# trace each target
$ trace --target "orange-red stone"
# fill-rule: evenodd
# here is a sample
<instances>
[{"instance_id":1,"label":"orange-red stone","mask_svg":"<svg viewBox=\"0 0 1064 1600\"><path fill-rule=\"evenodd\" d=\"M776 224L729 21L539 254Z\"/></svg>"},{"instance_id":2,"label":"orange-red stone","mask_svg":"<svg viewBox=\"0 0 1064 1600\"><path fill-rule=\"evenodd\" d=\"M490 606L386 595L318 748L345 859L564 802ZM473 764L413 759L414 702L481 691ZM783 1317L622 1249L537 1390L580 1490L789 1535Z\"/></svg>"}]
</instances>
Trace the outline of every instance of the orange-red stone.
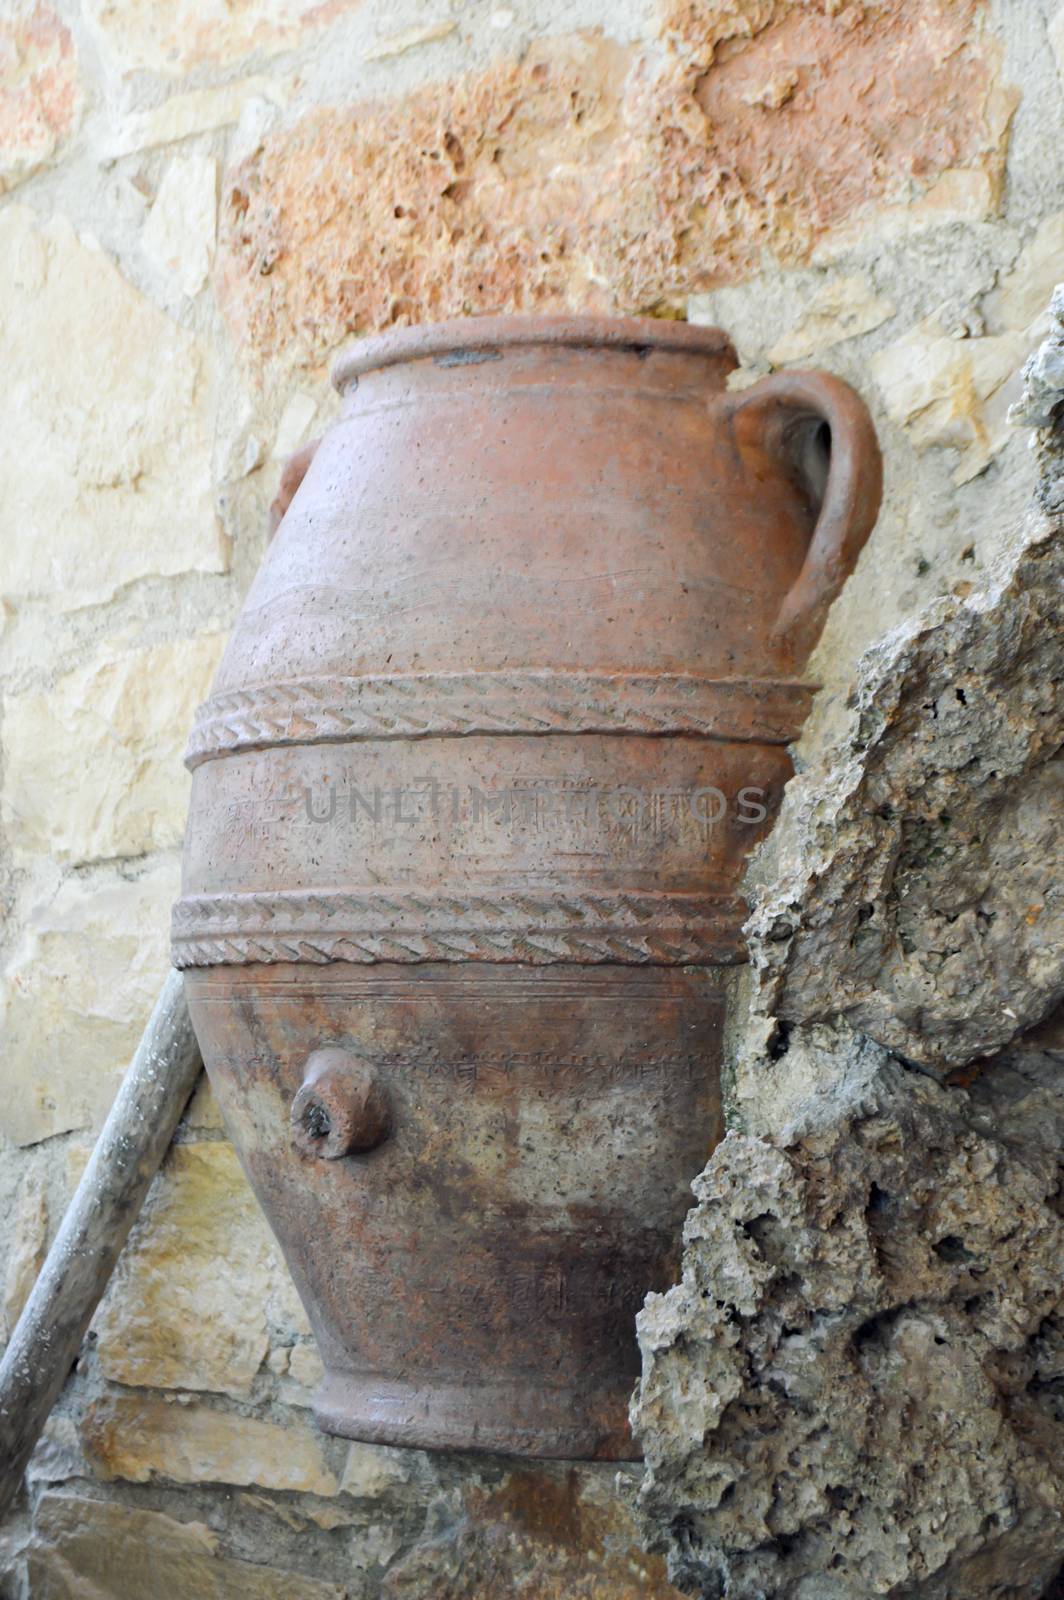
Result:
<instances>
[{"instance_id":1,"label":"orange-red stone","mask_svg":"<svg viewBox=\"0 0 1064 1600\"><path fill-rule=\"evenodd\" d=\"M960 167L1000 173L1010 103L996 83L998 45L977 27L974 0L888 0L873 7L830 0L738 0L728 7L684 1L665 9L661 48L641 53L592 33L542 42L523 58L389 102L318 111L268 137L227 183L219 287L226 312L253 361L319 361L347 337L397 324L486 311L572 308L677 314L687 293L741 277L758 266L766 250L786 262L800 262L823 235L870 202L920 195L940 173Z\"/></svg>"},{"instance_id":2,"label":"orange-red stone","mask_svg":"<svg viewBox=\"0 0 1064 1600\"><path fill-rule=\"evenodd\" d=\"M81 95L72 36L49 5L16 4L0 21L0 192L16 185L45 163L73 129L80 107Z\"/></svg>"}]
</instances>

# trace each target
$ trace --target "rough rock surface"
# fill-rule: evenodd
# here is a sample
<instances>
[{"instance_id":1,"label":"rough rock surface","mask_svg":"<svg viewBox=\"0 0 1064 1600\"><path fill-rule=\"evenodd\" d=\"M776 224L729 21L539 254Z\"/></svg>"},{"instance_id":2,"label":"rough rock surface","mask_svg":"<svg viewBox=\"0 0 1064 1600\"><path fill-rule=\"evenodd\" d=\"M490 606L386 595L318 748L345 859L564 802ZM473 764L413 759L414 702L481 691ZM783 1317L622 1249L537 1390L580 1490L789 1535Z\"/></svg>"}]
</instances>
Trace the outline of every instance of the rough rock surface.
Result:
<instances>
[{"instance_id":1,"label":"rough rock surface","mask_svg":"<svg viewBox=\"0 0 1064 1600\"><path fill-rule=\"evenodd\" d=\"M632 1414L649 1463L640 1501L651 1548L668 1551L673 1580L691 1593L723 1600L864 1600L871 1594L899 1600L1037 1600L1064 1559L1064 1222L1061 1204L1063 1012L1052 1013L1064 986L1064 912L1059 834L1064 648L1058 630L1064 545L1060 438L1043 437L1039 500L987 593L942 601L869 654L846 742L792 788L761 874L744 1019L733 1031L732 1131L696 1183L681 1284L648 1302L639 1322L645 1369ZM1055 410L1044 381L1064 345L1060 324L1030 366L1028 400L1043 416Z\"/></svg>"},{"instance_id":2,"label":"rough rock surface","mask_svg":"<svg viewBox=\"0 0 1064 1600\"><path fill-rule=\"evenodd\" d=\"M223 212L222 301L253 359L317 359L348 335L469 312L574 306L605 311L679 311L685 292L749 273L769 248L787 262L806 258L814 244L869 203L929 191L947 174L953 199L964 189L961 214L984 216L995 204L1014 95L1000 84L997 46L971 33L972 4L880 5L795 4L793 0L744 0L733 6L696 6L681 0L665 7L661 48L647 55L591 31L537 45L524 57L390 103L322 110L268 136L229 177Z\"/></svg>"},{"instance_id":3,"label":"rough rock surface","mask_svg":"<svg viewBox=\"0 0 1064 1600\"><path fill-rule=\"evenodd\" d=\"M808 772L788 791L786 827L776 840L777 874L762 896L750 932L767 1008L786 1025L842 1017L907 1059L935 1069L949 1068L1002 1046L1064 995L1064 843L1058 823L1064 792L1064 658L1057 629L1064 578L1064 545L1057 520L1036 512L1027 524L1010 568L985 593L941 600L914 625L896 632L868 654L857 690L851 731L824 771Z\"/></svg>"},{"instance_id":4,"label":"rough rock surface","mask_svg":"<svg viewBox=\"0 0 1064 1600\"><path fill-rule=\"evenodd\" d=\"M230 628L260 559L283 460L336 416L324 371L339 343L394 322L482 309L618 308L717 322L735 338L746 383L783 362L823 367L855 384L872 408L887 463L887 493L876 532L830 618L813 673L824 684L802 741L807 765L840 729L859 654L962 582L980 590L1031 490L1025 434L1004 425L1064 255L1063 0L357 0L8 0L0 12L0 332L7 413L0 441L0 706L4 808L0 824L0 1289L11 1321L162 981L186 782L179 754L212 646ZM0 1528L0 1592L6 1600L190 1600L209 1595L424 1597L614 1600L662 1592L665 1558L643 1555L612 1469L580 1467L572 1496L557 1465L317 1441L329 1475L272 1440L305 1436L322 1363L209 1094L200 1090L28 1475L26 1499ZM746 1137L801 1139L813 1116L834 1120L860 1072L843 1022L792 1023L787 1053L770 1007L735 1059L732 1111ZM1002 1057L969 1088L1018 1082Z\"/></svg>"}]
</instances>

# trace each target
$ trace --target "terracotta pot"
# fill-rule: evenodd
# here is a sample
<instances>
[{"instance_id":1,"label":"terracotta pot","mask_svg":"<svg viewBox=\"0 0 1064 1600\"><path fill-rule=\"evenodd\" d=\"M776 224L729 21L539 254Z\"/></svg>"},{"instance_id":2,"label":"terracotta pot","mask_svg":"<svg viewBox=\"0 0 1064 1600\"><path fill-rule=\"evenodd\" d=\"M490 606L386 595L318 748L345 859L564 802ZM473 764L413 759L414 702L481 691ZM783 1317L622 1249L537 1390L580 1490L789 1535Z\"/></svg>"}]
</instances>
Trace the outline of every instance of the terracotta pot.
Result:
<instances>
[{"instance_id":1,"label":"terracotta pot","mask_svg":"<svg viewBox=\"0 0 1064 1600\"><path fill-rule=\"evenodd\" d=\"M174 946L205 1060L234 1142L303 1295L327 1371L315 1412L324 1429L368 1440L573 1457L635 1455L625 1413L638 1366L632 1319L646 1292L673 1281L689 1190L720 1132L721 964L742 959L740 876L746 854L772 821L810 691L797 674L876 516L881 476L873 429L860 399L833 377L785 372L729 394L734 352L721 332L661 321L510 317L407 330L364 341L337 366L343 414L322 440L255 580L189 749L194 783ZM311 452L288 475L294 490Z\"/></svg>"}]
</instances>

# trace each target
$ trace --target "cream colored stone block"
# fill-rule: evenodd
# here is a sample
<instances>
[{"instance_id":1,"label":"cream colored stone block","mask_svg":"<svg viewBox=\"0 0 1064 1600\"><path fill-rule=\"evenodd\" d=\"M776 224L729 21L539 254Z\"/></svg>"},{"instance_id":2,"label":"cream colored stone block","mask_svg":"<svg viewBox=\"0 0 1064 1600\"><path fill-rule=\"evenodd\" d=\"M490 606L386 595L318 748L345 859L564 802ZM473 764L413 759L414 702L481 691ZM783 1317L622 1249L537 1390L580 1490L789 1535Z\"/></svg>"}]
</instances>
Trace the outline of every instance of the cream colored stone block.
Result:
<instances>
[{"instance_id":1,"label":"cream colored stone block","mask_svg":"<svg viewBox=\"0 0 1064 1600\"><path fill-rule=\"evenodd\" d=\"M457 31L457 23L452 19L442 19L437 21L411 27L385 36L364 52L363 59L370 62L391 58L405 53L411 50L447 37Z\"/></svg>"},{"instance_id":2,"label":"cream colored stone block","mask_svg":"<svg viewBox=\"0 0 1064 1600\"><path fill-rule=\"evenodd\" d=\"M188 1127L197 1131L224 1131L224 1124L218 1104L205 1073L200 1076L185 1115L185 1121Z\"/></svg>"},{"instance_id":3,"label":"cream colored stone block","mask_svg":"<svg viewBox=\"0 0 1064 1600\"><path fill-rule=\"evenodd\" d=\"M169 76L182 75L193 67L233 61L247 54L270 55L291 47L358 0L334 0L327 6L319 0L86 0L86 13L107 63L121 72L149 71Z\"/></svg>"},{"instance_id":4,"label":"cream colored stone block","mask_svg":"<svg viewBox=\"0 0 1064 1600\"><path fill-rule=\"evenodd\" d=\"M247 115L268 115L270 108L280 108L288 102L289 86L284 80L258 75L213 88L199 89L172 96L158 106L144 112L127 113L103 140L99 152L102 160L111 160L239 124Z\"/></svg>"},{"instance_id":5,"label":"cream colored stone block","mask_svg":"<svg viewBox=\"0 0 1064 1600\"><path fill-rule=\"evenodd\" d=\"M28 1465L26 1474L28 1485L35 1486L50 1483L66 1482L72 1478L90 1476L90 1470L82 1452L75 1423L72 1418L53 1412L48 1420Z\"/></svg>"},{"instance_id":6,"label":"cream colored stone block","mask_svg":"<svg viewBox=\"0 0 1064 1600\"><path fill-rule=\"evenodd\" d=\"M223 1142L173 1146L145 1210L120 1260L110 1289L94 1320L99 1361L104 1376L128 1385L246 1395L267 1354L269 1309L287 1272L230 1144Z\"/></svg>"},{"instance_id":7,"label":"cream colored stone block","mask_svg":"<svg viewBox=\"0 0 1064 1600\"><path fill-rule=\"evenodd\" d=\"M810 258L814 264L829 265L851 252L874 243L879 248L887 241L900 241L953 223L982 221L994 215L998 207L1000 184L995 175L982 167L948 168L928 188L922 196L910 202L881 204L868 207L827 232L814 249Z\"/></svg>"},{"instance_id":8,"label":"cream colored stone block","mask_svg":"<svg viewBox=\"0 0 1064 1600\"><path fill-rule=\"evenodd\" d=\"M217 163L213 157L194 155L174 158L168 165L144 226L141 243L146 257L162 273L168 277L185 296L194 297L206 282L215 249L217 210Z\"/></svg>"},{"instance_id":9,"label":"cream colored stone block","mask_svg":"<svg viewBox=\"0 0 1064 1600\"><path fill-rule=\"evenodd\" d=\"M30 0L9 0L0 13L0 194L13 187L44 167L76 127L82 104L82 93L72 35L51 6Z\"/></svg>"},{"instance_id":10,"label":"cream colored stone block","mask_svg":"<svg viewBox=\"0 0 1064 1600\"><path fill-rule=\"evenodd\" d=\"M103 251L75 234L67 219L56 215L41 227L29 209L12 205L0 213L0 364L8 403L0 436L0 498L5 530L0 546L0 588L11 600L39 594L54 608L71 609L109 599L124 585L148 576L226 570L226 545L214 511L211 464L214 419L211 375L206 347L171 321L128 283Z\"/></svg>"},{"instance_id":11,"label":"cream colored stone block","mask_svg":"<svg viewBox=\"0 0 1064 1600\"><path fill-rule=\"evenodd\" d=\"M286 404L279 423L271 454L272 459L283 461L310 438L315 417L318 410L318 398L298 389L290 397Z\"/></svg>"},{"instance_id":12,"label":"cream colored stone block","mask_svg":"<svg viewBox=\"0 0 1064 1600\"><path fill-rule=\"evenodd\" d=\"M324 1367L315 1344L308 1342L301 1342L291 1347L287 1370L292 1379L306 1389L316 1389L324 1377Z\"/></svg>"},{"instance_id":13,"label":"cream colored stone block","mask_svg":"<svg viewBox=\"0 0 1064 1600\"><path fill-rule=\"evenodd\" d=\"M5 697L3 741L5 772L0 807L16 860L46 855L63 862L82 863L132 856L180 844L184 831L190 780L181 759L196 707L205 699L224 644L223 635L210 634L143 649L106 642L92 659L61 677L51 690Z\"/></svg>"},{"instance_id":14,"label":"cream colored stone block","mask_svg":"<svg viewBox=\"0 0 1064 1600\"><path fill-rule=\"evenodd\" d=\"M799 319L767 352L767 360L775 365L802 360L819 351L826 350L845 340L866 333L879 326L896 313L894 303L886 297L877 296L866 278L859 274L829 278L807 302Z\"/></svg>"},{"instance_id":15,"label":"cream colored stone block","mask_svg":"<svg viewBox=\"0 0 1064 1600\"><path fill-rule=\"evenodd\" d=\"M199 1522L180 1522L159 1512L136 1510L122 1504L51 1493L43 1495L35 1510L33 1538L27 1552L29 1591L35 1600L346 1600L346 1589L281 1568L230 1559L219 1553L219 1536Z\"/></svg>"},{"instance_id":16,"label":"cream colored stone block","mask_svg":"<svg viewBox=\"0 0 1064 1600\"><path fill-rule=\"evenodd\" d=\"M100 1398L88 1407L80 1428L82 1447L96 1474L105 1480L123 1479L139 1483L160 1480L179 1483L211 1482L332 1496L339 1492L339 1482L326 1463L321 1436L299 1418L284 1426L195 1403L185 1404L151 1395Z\"/></svg>"},{"instance_id":17,"label":"cream colored stone block","mask_svg":"<svg viewBox=\"0 0 1064 1600\"><path fill-rule=\"evenodd\" d=\"M5 1271L3 1301L4 1315L9 1335L15 1325L45 1260L48 1228L48 1212L43 1179L39 1173L29 1173L21 1184L13 1215L7 1223L8 1252Z\"/></svg>"},{"instance_id":18,"label":"cream colored stone block","mask_svg":"<svg viewBox=\"0 0 1064 1600\"><path fill-rule=\"evenodd\" d=\"M915 449L950 448L962 452L953 480L959 485L975 475L1003 448L1009 436L1005 418L1006 404L995 400L1008 381L1016 378L1029 351L1029 340L1022 331L988 337L956 340L945 333L934 316L920 323L871 359L872 371L891 418L907 430Z\"/></svg>"},{"instance_id":19,"label":"cream colored stone block","mask_svg":"<svg viewBox=\"0 0 1064 1600\"><path fill-rule=\"evenodd\" d=\"M133 881L67 879L52 899L32 908L0 979L0 1130L17 1144L29 1144L63 1132L101 1122L145 1025L169 964L169 912L180 882L177 859L157 863Z\"/></svg>"}]
</instances>

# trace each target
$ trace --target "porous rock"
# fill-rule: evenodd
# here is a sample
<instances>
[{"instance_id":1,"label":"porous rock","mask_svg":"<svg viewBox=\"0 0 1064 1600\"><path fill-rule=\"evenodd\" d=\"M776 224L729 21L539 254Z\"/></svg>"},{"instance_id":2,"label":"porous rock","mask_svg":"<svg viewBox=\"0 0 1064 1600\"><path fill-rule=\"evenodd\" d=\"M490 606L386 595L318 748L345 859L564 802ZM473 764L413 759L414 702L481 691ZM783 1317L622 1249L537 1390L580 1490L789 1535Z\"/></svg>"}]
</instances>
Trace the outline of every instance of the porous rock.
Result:
<instances>
[{"instance_id":1,"label":"porous rock","mask_svg":"<svg viewBox=\"0 0 1064 1600\"><path fill-rule=\"evenodd\" d=\"M294 1290L230 1145L221 1141L173 1147L144 1212L137 1224L94 1321L100 1365L105 1376L125 1384L245 1395L267 1354L271 1319L284 1315Z\"/></svg>"},{"instance_id":2,"label":"porous rock","mask_svg":"<svg viewBox=\"0 0 1064 1600\"><path fill-rule=\"evenodd\" d=\"M975 178L977 216L995 205L1014 95L1002 84L997 44L972 30L973 4L808 5L789 0L744 0L732 6L696 6L678 0L663 7L662 43L649 53L590 32L535 43L525 56L391 102L319 109L267 134L226 180L219 282L222 303L252 365L320 360L343 338L401 324L490 310L532 311L563 307L677 315L687 293L749 274L770 250L783 262L805 260L817 242L874 205L930 191L945 178Z\"/></svg>"},{"instance_id":3,"label":"porous rock","mask_svg":"<svg viewBox=\"0 0 1064 1600\"><path fill-rule=\"evenodd\" d=\"M1064 459L1059 435L1038 442L1042 473L1033 508L985 592L946 599L878 645L866 658L846 738L793 784L757 875L756 906L748 930L752 958L731 1040L730 1132L695 1185L680 1285L649 1299L638 1321L644 1371L632 1415L649 1464L639 1501L650 1548L667 1552L673 1581L704 1600L975 1600L1039 1600L1064 1560L1064 1223L1061 1212L1064 913L1059 833L1064 647L1059 635ZM1045 379L1064 341L1059 321L1029 368L1026 405L1051 416L1058 406Z\"/></svg>"}]
</instances>

